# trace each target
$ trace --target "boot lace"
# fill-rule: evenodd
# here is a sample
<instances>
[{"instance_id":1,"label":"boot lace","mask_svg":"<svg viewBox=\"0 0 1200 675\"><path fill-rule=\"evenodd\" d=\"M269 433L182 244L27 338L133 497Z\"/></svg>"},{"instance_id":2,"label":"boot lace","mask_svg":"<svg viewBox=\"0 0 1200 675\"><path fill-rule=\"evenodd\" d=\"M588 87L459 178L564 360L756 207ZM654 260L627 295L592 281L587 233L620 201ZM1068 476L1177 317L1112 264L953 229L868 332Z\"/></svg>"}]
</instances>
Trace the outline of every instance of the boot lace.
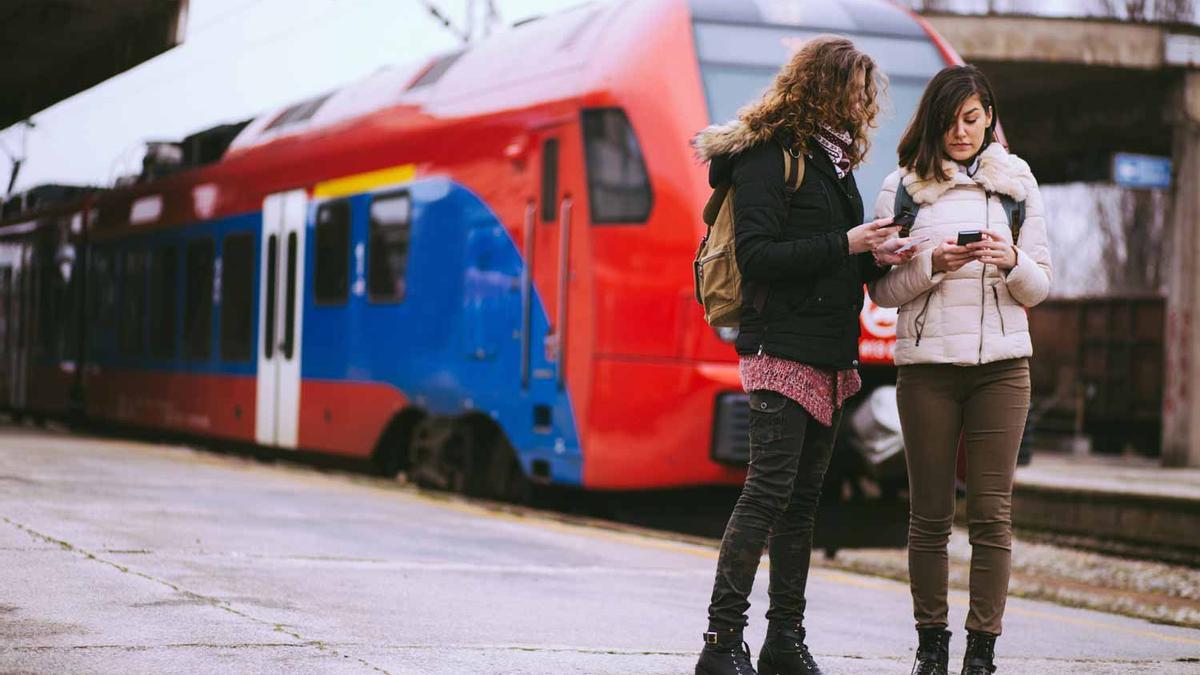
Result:
<instances>
[{"instance_id":1,"label":"boot lace","mask_svg":"<svg viewBox=\"0 0 1200 675\"><path fill-rule=\"evenodd\" d=\"M731 662L736 672L740 674L753 675L755 672L752 665L750 647L744 640L740 646L731 646L725 649L731 658Z\"/></svg>"},{"instance_id":2,"label":"boot lace","mask_svg":"<svg viewBox=\"0 0 1200 675\"><path fill-rule=\"evenodd\" d=\"M913 667L910 675L944 675L947 671L941 664L948 659L948 636L938 635L933 637L922 636L921 643L916 653Z\"/></svg>"},{"instance_id":3,"label":"boot lace","mask_svg":"<svg viewBox=\"0 0 1200 675\"><path fill-rule=\"evenodd\" d=\"M806 667L811 671L818 672L819 668L805 643L802 641L793 641L793 647L797 652Z\"/></svg>"},{"instance_id":4,"label":"boot lace","mask_svg":"<svg viewBox=\"0 0 1200 675\"><path fill-rule=\"evenodd\" d=\"M968 638L967 652L965 656L962 675L992 675L996 669L992 663L994 659L994 638L990 639L981 638L971 633Z\"/></svg>"},{"instance_id":5,"label":"boot lace","mask_svg":"<svg viewBox=\"0 0 1200 675\"><path fill-rule=\"evenodd\" d=\"M939 675L945 672L941 669L937 660L934 656L930 655L923 656L918 653L915 660L910 675ZM964 675L974 675L976 674L964 672Z\"/></svg>"}]
</instances>

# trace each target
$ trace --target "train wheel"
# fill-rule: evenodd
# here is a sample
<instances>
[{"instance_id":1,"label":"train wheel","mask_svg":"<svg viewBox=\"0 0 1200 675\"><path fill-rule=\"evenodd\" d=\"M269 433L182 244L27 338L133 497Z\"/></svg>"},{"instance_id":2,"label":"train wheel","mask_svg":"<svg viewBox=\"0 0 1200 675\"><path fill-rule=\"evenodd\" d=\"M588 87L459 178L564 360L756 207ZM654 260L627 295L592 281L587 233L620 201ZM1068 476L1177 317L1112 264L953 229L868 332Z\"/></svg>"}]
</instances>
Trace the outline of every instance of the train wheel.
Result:
<instances>
[{"instance_id":1,"label":"train wheel","mask_svg":"<svg viewBox=\"0 0 1200 675\"><path fill-rule=\"evenodd\" d=\"M471 466L472 470L467 483L467 493L479 497L517 503L527 502L530 497L531 486L521 467L514 450L501 429L488 422L484 428L477 428L474 436L476 440Z\"/></svg>"},{"instance_id":2,"label":"train wheel","mask_svg":"<svg viewBox=\"0 0 1200 675\"><path fill-rule=\"evenodd\" d=\"M422 414L418 411L413 410L402 413L393 420L381 437L371 460L374 470L378 475L394 479L402 472L409 469L410 463L411 449L417 426L422 421Z\"/></svg>"},{"instance_id":3,"label":"train wheel","mask_svg":"<svg viewBox=\"0 0 1200 675\"><path fill-rule=\"evenodd\" d=\"M474 441L471 427L442 418L428 418L418 423L415 429L409 455L410 463L409 478L419 486L447 491L464 492L469 472Z\"/></svg>"},{"instance_id":4,"label":"train wheel","mask_svg":"<svg viewBox=\"0 0 1200 675\"><path fill-rule=\"evenodd\" d=\"M462 420L424 419L415 426L409 453L409 478L422 487L458 492L471 496L519 503L529 501L530 485L519 464L514 451L501 430L489 420L473 419Z\"/></svg>"}]
</instances>

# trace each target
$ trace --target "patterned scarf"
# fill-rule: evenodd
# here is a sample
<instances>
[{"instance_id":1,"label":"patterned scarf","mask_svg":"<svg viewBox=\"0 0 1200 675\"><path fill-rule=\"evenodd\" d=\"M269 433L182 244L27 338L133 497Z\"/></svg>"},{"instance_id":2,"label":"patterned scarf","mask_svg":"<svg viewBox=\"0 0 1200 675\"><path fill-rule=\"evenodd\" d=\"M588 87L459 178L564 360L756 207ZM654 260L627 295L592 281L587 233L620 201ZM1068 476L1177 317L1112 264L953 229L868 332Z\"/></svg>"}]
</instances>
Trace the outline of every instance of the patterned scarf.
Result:
<instances>
[{"instance_id":1,"label":"patterned scarf","mask_svg":"<svg viewBox=\"0 0 1200 675\"><path fill-rule=\"evenodd\" d=\"M834 165L839 178L843 178L850 173L851 162L850 157L853 141L851 134L845 131L836 130L822 123L815 139L825 151Z\"/></svg>"}]
</instances>

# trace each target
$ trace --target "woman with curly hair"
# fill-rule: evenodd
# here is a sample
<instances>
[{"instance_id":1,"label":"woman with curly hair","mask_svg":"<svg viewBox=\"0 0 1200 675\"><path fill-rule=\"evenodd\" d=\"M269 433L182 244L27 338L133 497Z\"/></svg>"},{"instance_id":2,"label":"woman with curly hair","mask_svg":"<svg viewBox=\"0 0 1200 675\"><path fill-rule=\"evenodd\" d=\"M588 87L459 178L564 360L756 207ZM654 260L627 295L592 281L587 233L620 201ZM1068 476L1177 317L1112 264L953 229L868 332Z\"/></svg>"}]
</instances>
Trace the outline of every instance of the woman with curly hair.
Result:
<instances>
[{"instance_id":1,"label":"woman with curly hair","mask_svg":"<svg viewBox=\"0 0 1200 675\"><path fill-rule=\"evenodd\" d=\"M705 644L695 670L698 675L745 675L754 672L743 636L749 595L765 544L769 546L770 565L768 630L758 663L762 675L821 673L806 645L803 618L815 513L845 400L861 388L857 357L863 286L910 256L893 252L904 245L889 217L861 225L865 210L852 172L864 159L879 107L876 98L885 81L872 59L843 37L821 36L806 42L780 71L762 99L745 106L732 123L707 128L693 140L699 156L710 163L710 184L734 186L735 255L743 277L743 305L737 342L743 388L750 394L750 464L744 487L724 533L711 600ZM793 191L785 185L786 164L803 161L803 182Z\"/></svg>"}]
</instances>

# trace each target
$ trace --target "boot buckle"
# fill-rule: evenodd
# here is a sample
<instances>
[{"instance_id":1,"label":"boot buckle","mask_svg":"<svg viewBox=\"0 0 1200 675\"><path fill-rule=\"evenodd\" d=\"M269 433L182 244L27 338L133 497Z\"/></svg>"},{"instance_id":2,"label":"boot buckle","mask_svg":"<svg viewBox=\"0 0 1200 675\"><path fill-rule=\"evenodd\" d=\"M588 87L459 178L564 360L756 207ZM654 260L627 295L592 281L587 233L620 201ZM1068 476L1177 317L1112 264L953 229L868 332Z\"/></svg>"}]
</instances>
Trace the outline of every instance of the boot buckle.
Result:
<instances>
[{"instance_id":1,"label":"boot buckle","mask_svg":"<svg viewBox=\"0 0 1200 675\"><path fill-rule=\"evenodd\" d=\"M718 645L718 632L705 632L703 635L706 644L713 645Z\"/></svg>"}]
</instances>

